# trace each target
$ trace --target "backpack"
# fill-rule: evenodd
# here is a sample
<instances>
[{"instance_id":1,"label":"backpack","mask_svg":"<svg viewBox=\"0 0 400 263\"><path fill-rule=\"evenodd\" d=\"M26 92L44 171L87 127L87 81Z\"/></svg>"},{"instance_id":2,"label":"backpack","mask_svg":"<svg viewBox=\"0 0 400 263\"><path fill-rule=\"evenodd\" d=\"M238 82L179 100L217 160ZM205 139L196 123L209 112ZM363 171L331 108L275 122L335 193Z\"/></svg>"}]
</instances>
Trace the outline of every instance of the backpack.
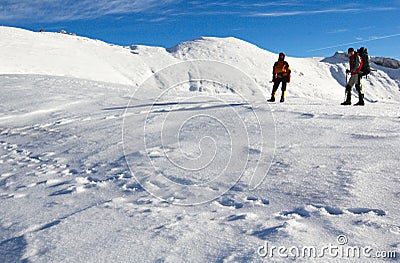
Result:
<instances>
[{"instance_id":1,"label":"backpack","mask_svg":"<svg viewBox=\"0 0 400 263\"><path fill-rule=\"evenodd\" d=\"M357 52L359 55L362 61L362 67L360 71L361 71L361 76L366 76L371 72L370 63L370 59L369 57L367 48L363 47L362 47L358 49Z\"/></svg>"}]
</instances>

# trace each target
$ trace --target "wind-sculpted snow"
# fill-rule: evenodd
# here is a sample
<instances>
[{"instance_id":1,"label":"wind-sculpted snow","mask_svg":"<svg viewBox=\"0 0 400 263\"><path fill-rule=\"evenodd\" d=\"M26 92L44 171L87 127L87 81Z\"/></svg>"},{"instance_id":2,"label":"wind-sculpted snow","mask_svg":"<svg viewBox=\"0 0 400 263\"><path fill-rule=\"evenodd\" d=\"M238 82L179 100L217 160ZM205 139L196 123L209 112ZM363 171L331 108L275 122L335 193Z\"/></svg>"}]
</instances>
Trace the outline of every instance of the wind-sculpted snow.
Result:
<instances>
[{"instance_id":1,"label":"wind-sculpted snow","mask_svg":"<svg viewBox=\"0 0 400 263\"><path fill-rule=\"evenodd\" d=\"M398 260L400 231L398 201L400 197L400 165L399 70L373 64L374 71L364 82L366 107L340 106L344 93L345 70L349 65L342 53L330 58L288 58L293 74L285 103L268 103L264 100L271 92L271 68L276 56L244 41L233 38L203 38L183 43L171 49L140 46L120 47L85 38L48 33L42 34L16 29L0 27L0 250L0 262L288 262L373 262Z\"/></svg>"},{"instance_id":2,"label":"wind-sculpted snow","mask_svg":"<svg viewBox=\"0 0 400 263\"><path fill-rule=\"evenodd\" d=\"M232 188L244 176L249 188L253 189L262 183L267 174L273 158L275 143L275 123L268 106L260 108L253 103L263 97L263 91L248 75L229 65L215 61L193 60L172 65L157 72L136 89L125 113L123 135L126 158L132 172L141 185L155 196L175 204L192 205L212 201ZM147 102L148 108L144 122L140 123L133 113L138 101ZM142 136L136 132L138 128L143 131ZM241 82L244 86L235 86Z\"/></svg>"}]
</instances>

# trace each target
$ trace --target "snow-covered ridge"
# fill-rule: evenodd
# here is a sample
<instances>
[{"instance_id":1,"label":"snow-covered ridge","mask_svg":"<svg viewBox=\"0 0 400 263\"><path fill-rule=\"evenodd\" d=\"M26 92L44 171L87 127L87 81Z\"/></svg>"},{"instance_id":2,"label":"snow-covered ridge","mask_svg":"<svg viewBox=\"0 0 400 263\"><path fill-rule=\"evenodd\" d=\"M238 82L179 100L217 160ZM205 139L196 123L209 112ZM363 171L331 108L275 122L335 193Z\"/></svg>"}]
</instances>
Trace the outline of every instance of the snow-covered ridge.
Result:
<instances>
[{"instance_id":1,"label":"snow-covered ridge","mask_svg":"<svg viewBox=\"0 0 400 263\"><path fill-rule=\"evenodd\" d=\"M392 58L380 57L371 56L370 59L371 62L375 64L380 66L389 68L394 69L399 69L400 67L400 61ZM344 52L338 51L331 57L326 59L332 61L336 61L336 63L345 62L349 61L348 60L348 58Z\"/></svg>"},{"instance_id":2,"label":"snow-covered ridge","mask_svg":"<svg viewBox=\"0 0 400 263\"><path fill-rule=\"evenodd\" d=\"M374 63L381 66L394 69L399 69L400 67L400 61L392 58L378 57L372 57L371 60Z\"/></svg>"},{"instance_id":3,"label":"snow-covered ridge","mask_svg":"<svg viewBox=\"0 0 400 263\"><path fill-rule=\"evenodd\" d=\"M114 80L119 83L130 84L128 80L118 72L114 70L112 65L103 59L105 55L113 56L117 48L103 42L82 37L71 36L57 33L36 33L24 30L4 27L0 27L0 55L2 62L0 65L0 72L3 74L36 74L60 76L65 76L103 81ZM103 56L98 55L100 49Z\"/></svg>"},{"instance_id":4,"label":"snow-covered ridge","mask_svg":"<svg viewBox=\"0 0 400 263\"><path fill-rule=\"evenodd\" d=\"M123 47L84 37L74 36L56 33L39 33L11 27L0 27L0 74L33 74L68 77L121 84L134 86L138 86L152 74L168 66L187 60L200 59L220 61L240 69L256 81L268 94L271 88L270 84L272 67L277 58L277 54L271 53L243 40L231 37L224 38L204 37L178 44L170 48L141 46ZM302 97L316 97L324 99L332 99L342 95L345 82L345 71L348 66L348 60L343 53L338 52L333 56L325 59L317 58L287 58L293 72L292 80L287 94ZM378 71L372 73L364 85L368 97L372 100L393 99L400 100L399 89L400 80L399 61L393 59L372 57L372 61L376 64Z\"/></svg>"}]
</instances>

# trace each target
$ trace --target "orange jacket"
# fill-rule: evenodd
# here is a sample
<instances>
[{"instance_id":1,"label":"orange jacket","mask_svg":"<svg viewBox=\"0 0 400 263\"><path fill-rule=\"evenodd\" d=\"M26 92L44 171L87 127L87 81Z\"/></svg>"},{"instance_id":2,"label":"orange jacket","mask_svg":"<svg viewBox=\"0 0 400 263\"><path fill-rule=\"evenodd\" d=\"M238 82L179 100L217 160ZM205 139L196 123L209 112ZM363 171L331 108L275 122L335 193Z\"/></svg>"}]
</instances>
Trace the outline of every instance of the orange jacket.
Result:
<instances>
[{"instance_id":1,"label":"orange jacket","mask_svg":"<svg viewBox=\"0 0 400 263\"><path fill-rule=\"evenodd\" d=\"M290 75L291 71L289 64L285 61L281 60L279 60L274 64L273 69L273 76L275 77L282 78Z\"/></svg>"}]
</instances>

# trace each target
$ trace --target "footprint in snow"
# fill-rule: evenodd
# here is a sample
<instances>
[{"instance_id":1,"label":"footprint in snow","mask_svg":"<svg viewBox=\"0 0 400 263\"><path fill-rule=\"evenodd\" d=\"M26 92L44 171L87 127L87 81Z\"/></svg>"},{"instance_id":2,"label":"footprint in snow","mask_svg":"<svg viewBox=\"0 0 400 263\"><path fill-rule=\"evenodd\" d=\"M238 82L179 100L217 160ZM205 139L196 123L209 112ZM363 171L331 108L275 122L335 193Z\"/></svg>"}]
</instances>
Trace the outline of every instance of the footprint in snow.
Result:
<instances>
[{"instance_id":1,"label":"footprint in snow","mask_svg":"<svg viewBox=\"0 0 400 263\"><path fill-rule=\"evenodd\" d=\"M65 188L58 190L55 191L49 194L50 197L76 193L80 193L84 192L89 189L97 187L98 183L91 180L90 181L90 177L78 177L73 180L63 181L56 182L58 181L50 181L50 186L47 187L50 188L57 188L61 186L66 186Z\"/></svg>"},{"instance_id":2,"label":"footprint in snow","mask_svg":"<svg viewBox=\"0 0 400 263\"><path fill-rule=\"evenodd\" d=\"M229 197L221 197L219 201L218 199L218 203L222 205L223 206L230 207L234 207L235 209L239 209L243 207L245 205L242 203L236 202L235 200Z\"/></svg>"},{"instance_id":3,"label":"footprint in snow","mask_svg":"<svg viewBox=\"0 0 400 263\"><path fill-rule=\"evenodd\" d=\"M239 202L232 198L233 197L223 196L217 201L220 205L228 207L234 207L235 209L239 209L244 207L245 204L254 204L265 205L269 205L269 200L260 198L253 196L247 196L244 201L245 202Z\"/></svg>"},{"instance_id":4,"label":"footprint in snow","mask_svg":"<svg viewBox=\"0 0 400 263\"><path fill-rule=\"evenodd\" d=\"M280 213L280 215L284 216L285 217L292 215L296 215L302 217L310 217L310 212L308 211L304 208L297 208L291 211L285 211Z\"/></svg>"},{"instance_id":5,"label":"footprint in snow","mask_svg":"<svg viewBox=\"0 0 400 263\"><path fill-rule=\"evenodd\" d=\"M280 230L285 228L287 225L287 223L284 223L284 224L271 227L267 227L259 230L253 231L251 235L263 240L267 240L276 235L276 234L287 236L287 234L283 233L279 233Z\"/></svg>"},{"instance_id":6,"label":"footprint in snow","mask_svg":"<svg viewBox=\"0 0 400 263\"><path fill-rule=\"evenodd\" d=\"M362 208L354 208L342 209L329 206L311 205L304 207L299 207L292 210L280 212L278 217L281 218L281 217L286 218L293 215L298 216L303 218L307 218L311 216L313 212L318 211L320 212L323 211L333 216L337 216L345 214L346 212L355 215L360 215L372 213L378 216L385 216L386 212L385 211L380 209Z\"/></svg>"},{"instance_id":7,"label":"footprint in snow","mask_svg":"<svg viewBox=\"0 0 400 263\"><path fill-rule=\"evenodd\" d=\"M383 210L379 209L361 208L351 208L347 209L347 211L353 214L359 215L364 214L373 213L379 216L385 216L386 214L387 213Z\"/></svg>"},{"instance_id":8,"label":"footprint in snow","mask_svg":"<svg viewBox=\"0 0 400 263\"><path fill-rule=\"evenodd\" d=\"M245 214L241 214L237 215L232 215L228 216L226 220L230 222L231 221L243 220L246 219L247 215Z\"/></svg>"},{"instance_id":9,"label":"footprint in snow","mask_svg":"<svg viewBox=\"0 0 400 263\"><path fill-rule=\"evenodd\" d=\"M261 198L260 198L253 196L248 196L246 199L247 202L250 202L263 205L268 205L270 204L269 200Z\"/></svg>"}]
</instances>

